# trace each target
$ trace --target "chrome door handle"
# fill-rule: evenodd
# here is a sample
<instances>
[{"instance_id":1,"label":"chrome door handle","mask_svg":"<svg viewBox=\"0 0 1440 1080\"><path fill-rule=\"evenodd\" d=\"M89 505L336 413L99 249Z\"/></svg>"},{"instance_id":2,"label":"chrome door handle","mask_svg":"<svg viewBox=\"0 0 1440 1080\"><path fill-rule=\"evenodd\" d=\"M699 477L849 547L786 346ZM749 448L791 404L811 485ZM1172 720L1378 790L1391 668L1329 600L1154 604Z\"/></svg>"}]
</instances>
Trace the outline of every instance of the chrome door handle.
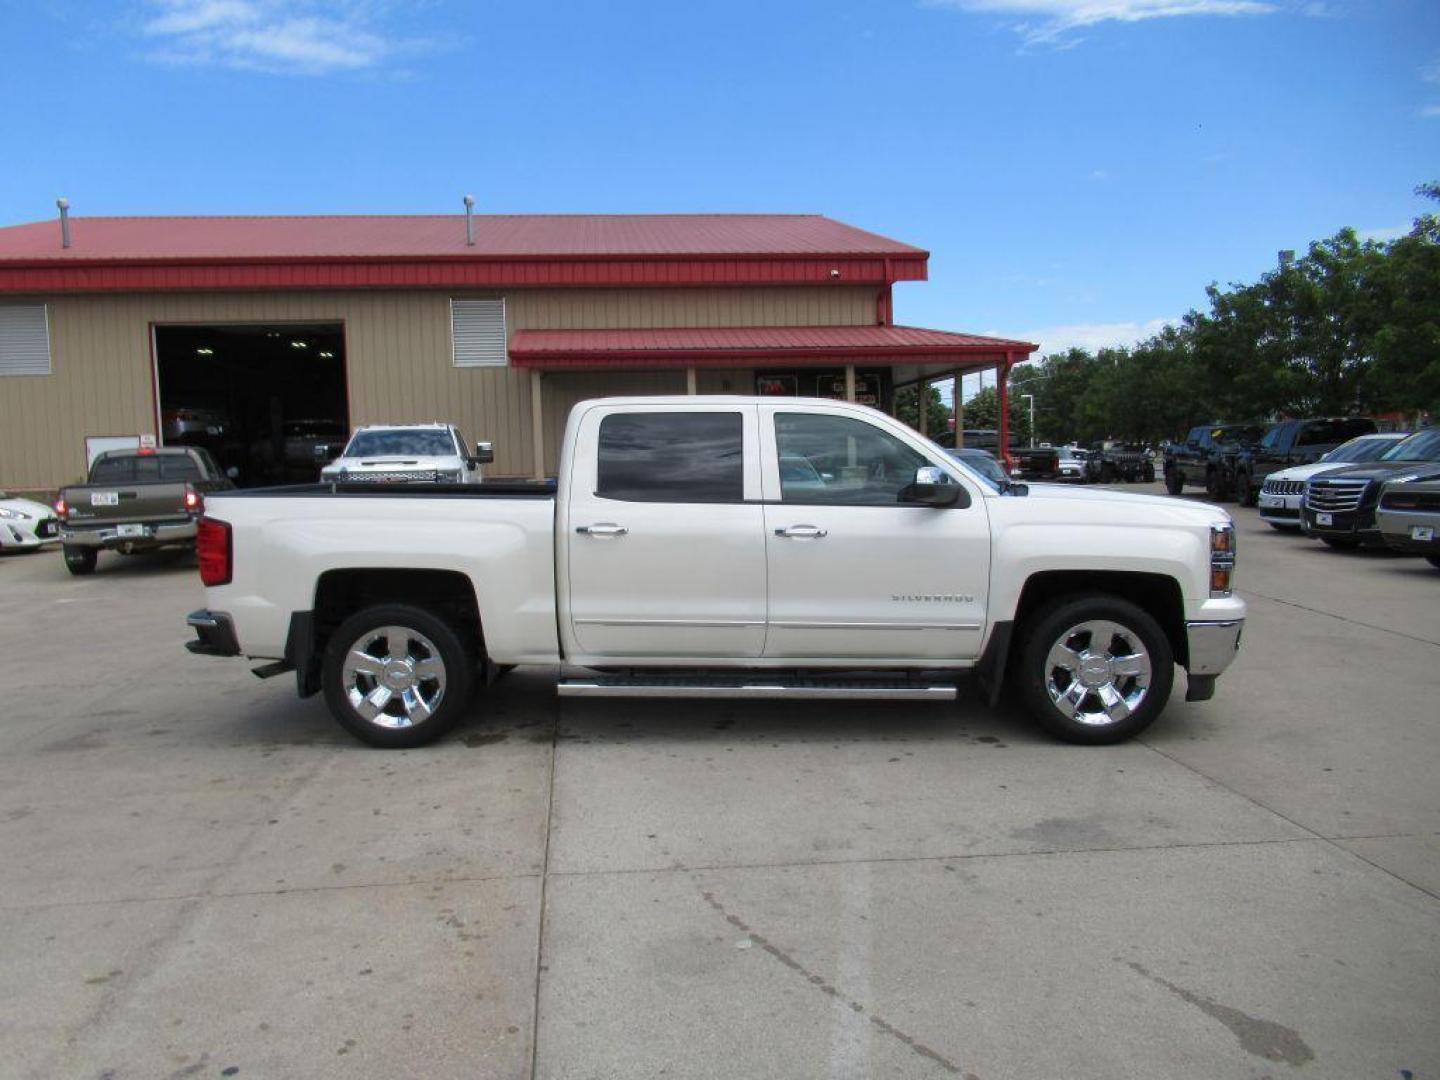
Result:
<instances>
[{"instance_id":1,"label":"chrome door handle","mask_svg":"<svg viewBox=\"0 0 1440 1080\"><path fill-rule=\"evenodd\" d=\"M828 536L828 531L812 525L796 525L786 528L778 528L774 530L776 536L801 539L817 539Z\"/></svg>"},{"instance_id":2,"label":"chrome door handle","mask_svg":"<svg viewBox=\"0 0 1440 1080\"><path fill-rule=\"evenodd\" d=\"M622 536L628 533L628 528L612 523L597 523L592 525L583 525L576 528L576 533L599 537L611 537Z\"/></svg>"}]
</instances>

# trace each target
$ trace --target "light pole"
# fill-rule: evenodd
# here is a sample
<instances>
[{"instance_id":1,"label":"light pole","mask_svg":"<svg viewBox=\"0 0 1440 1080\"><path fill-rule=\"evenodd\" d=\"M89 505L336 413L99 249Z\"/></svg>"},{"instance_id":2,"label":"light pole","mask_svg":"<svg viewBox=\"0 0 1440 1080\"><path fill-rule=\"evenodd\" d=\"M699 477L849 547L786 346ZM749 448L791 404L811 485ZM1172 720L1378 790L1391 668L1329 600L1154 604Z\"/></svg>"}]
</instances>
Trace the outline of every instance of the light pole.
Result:
<instances>
[{"instance_id":1,"label":"light pole","mask_svg":"<svg viewBox=\"0 0 1440 1080\"><path fill-rule=\"evenodd\" d=\"M1029 430L1029 444L1030 448L1035 448L1035 396L1032 394L1021 394L1020 396L1028 400Z\"/></svg>"}]
</instances>

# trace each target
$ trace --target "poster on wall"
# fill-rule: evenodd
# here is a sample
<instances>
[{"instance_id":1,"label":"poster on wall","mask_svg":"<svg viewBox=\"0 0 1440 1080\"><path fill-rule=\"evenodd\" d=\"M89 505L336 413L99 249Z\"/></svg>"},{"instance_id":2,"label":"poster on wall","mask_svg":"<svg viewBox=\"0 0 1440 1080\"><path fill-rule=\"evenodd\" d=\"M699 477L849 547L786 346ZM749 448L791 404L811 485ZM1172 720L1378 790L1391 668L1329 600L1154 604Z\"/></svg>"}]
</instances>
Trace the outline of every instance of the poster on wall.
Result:
<instances>
[{"instance_id":1,"label":"poster on wall","mask_svg":"<svg viewBox=\"0 0 1440 1080\"><path fill-rule=\"evenodd\" d=\"M85 436L86 464L87 472L99 455L109 450L136 449L142 447L144 435L106 435L104 436ZM152 434L150 446L154 445L154 438Z\"/></svg>"},{"instance_id":2,"label":"poster on wall","mask_svg":"<svg viewBox=\"0 0 1440 1080\"><path fill-rule=\"evenodd\" d=\"M790 375L780 376L756 376L756 395L761 396L798 396L798 380L796 376Z\"/></svg>"},{"instance_id":3,"label":"poster on wall","mask_svg":"<svg viewBox=\"0 0 1440 1080\"><path fill-rule=\"evenodd\" d=\"M855 402L878 408L880 403L880 383L879 376L874 374L857 374L855 381L856 393ZM846 380L843 373L837 375L829 373L816 377L816 397L844 400L846 396Z\"/></svg>"}]
</instances>

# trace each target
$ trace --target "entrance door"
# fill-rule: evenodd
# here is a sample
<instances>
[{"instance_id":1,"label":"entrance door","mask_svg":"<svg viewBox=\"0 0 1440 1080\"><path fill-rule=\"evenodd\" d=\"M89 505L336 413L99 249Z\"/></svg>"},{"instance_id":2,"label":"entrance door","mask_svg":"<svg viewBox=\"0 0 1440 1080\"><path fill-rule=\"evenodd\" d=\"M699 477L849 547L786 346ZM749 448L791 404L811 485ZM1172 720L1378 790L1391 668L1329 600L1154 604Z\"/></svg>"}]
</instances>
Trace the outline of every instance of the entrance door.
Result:
<instances>
[{"instance_id":1,"label":"entrance door","mask_svg":"<svg viewBox=\"0 0 1440 1080\"><path fill-rule=\"evenodd\" d=\"M577 432L570 486L557 531L568 555L569 654L581 658L752 658L761 655L765 632L765 540L758 471L758 421L755 406L596 404L584 414Z\"/></svg>"},{"instance_id":2,"label":"entrance door","mask_svg":"<svg viewBox=\"0 0 1440 1080\"><path fill-rule=\"evenodd\" d=\"M937 465L953 483L963 483L948 463L932 460L897 431L886 430L859 414L786 412L784 405L761 405L766 487L765 530L768 552L768 630L766 658L939 661L978 658L983 635L989 578L990 540L984 496L966 484L969 504L944 509L898 504L899 492L913 481L917 467Z\"/></svg>"}]
</instances>

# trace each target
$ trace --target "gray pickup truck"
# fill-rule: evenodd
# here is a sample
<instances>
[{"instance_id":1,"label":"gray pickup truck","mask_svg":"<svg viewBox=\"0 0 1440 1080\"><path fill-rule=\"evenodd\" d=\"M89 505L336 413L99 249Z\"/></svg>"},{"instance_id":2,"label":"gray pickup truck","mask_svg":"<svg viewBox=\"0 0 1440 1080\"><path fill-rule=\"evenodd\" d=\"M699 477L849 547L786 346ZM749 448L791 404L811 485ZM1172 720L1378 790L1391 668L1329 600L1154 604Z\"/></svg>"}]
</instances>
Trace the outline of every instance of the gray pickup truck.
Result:
<instances>
[{"instance_id":1,"label":"gray pickup truck","mask_svg":"<svg viewBox=\"0 0 1440 1080\"><path fill-rule=\"evenodd\" d=\"M114 550L126 555L168 547L194 546L197 521L203 511L205 494L233 488L233 483L204 448L182 446L108 451L98 456L92 464L87 484L63 488L55 506L60 518L60 537L66 567L74 575L86 575L95 571L100 550Z\"/></svg>"}]
</instances>

